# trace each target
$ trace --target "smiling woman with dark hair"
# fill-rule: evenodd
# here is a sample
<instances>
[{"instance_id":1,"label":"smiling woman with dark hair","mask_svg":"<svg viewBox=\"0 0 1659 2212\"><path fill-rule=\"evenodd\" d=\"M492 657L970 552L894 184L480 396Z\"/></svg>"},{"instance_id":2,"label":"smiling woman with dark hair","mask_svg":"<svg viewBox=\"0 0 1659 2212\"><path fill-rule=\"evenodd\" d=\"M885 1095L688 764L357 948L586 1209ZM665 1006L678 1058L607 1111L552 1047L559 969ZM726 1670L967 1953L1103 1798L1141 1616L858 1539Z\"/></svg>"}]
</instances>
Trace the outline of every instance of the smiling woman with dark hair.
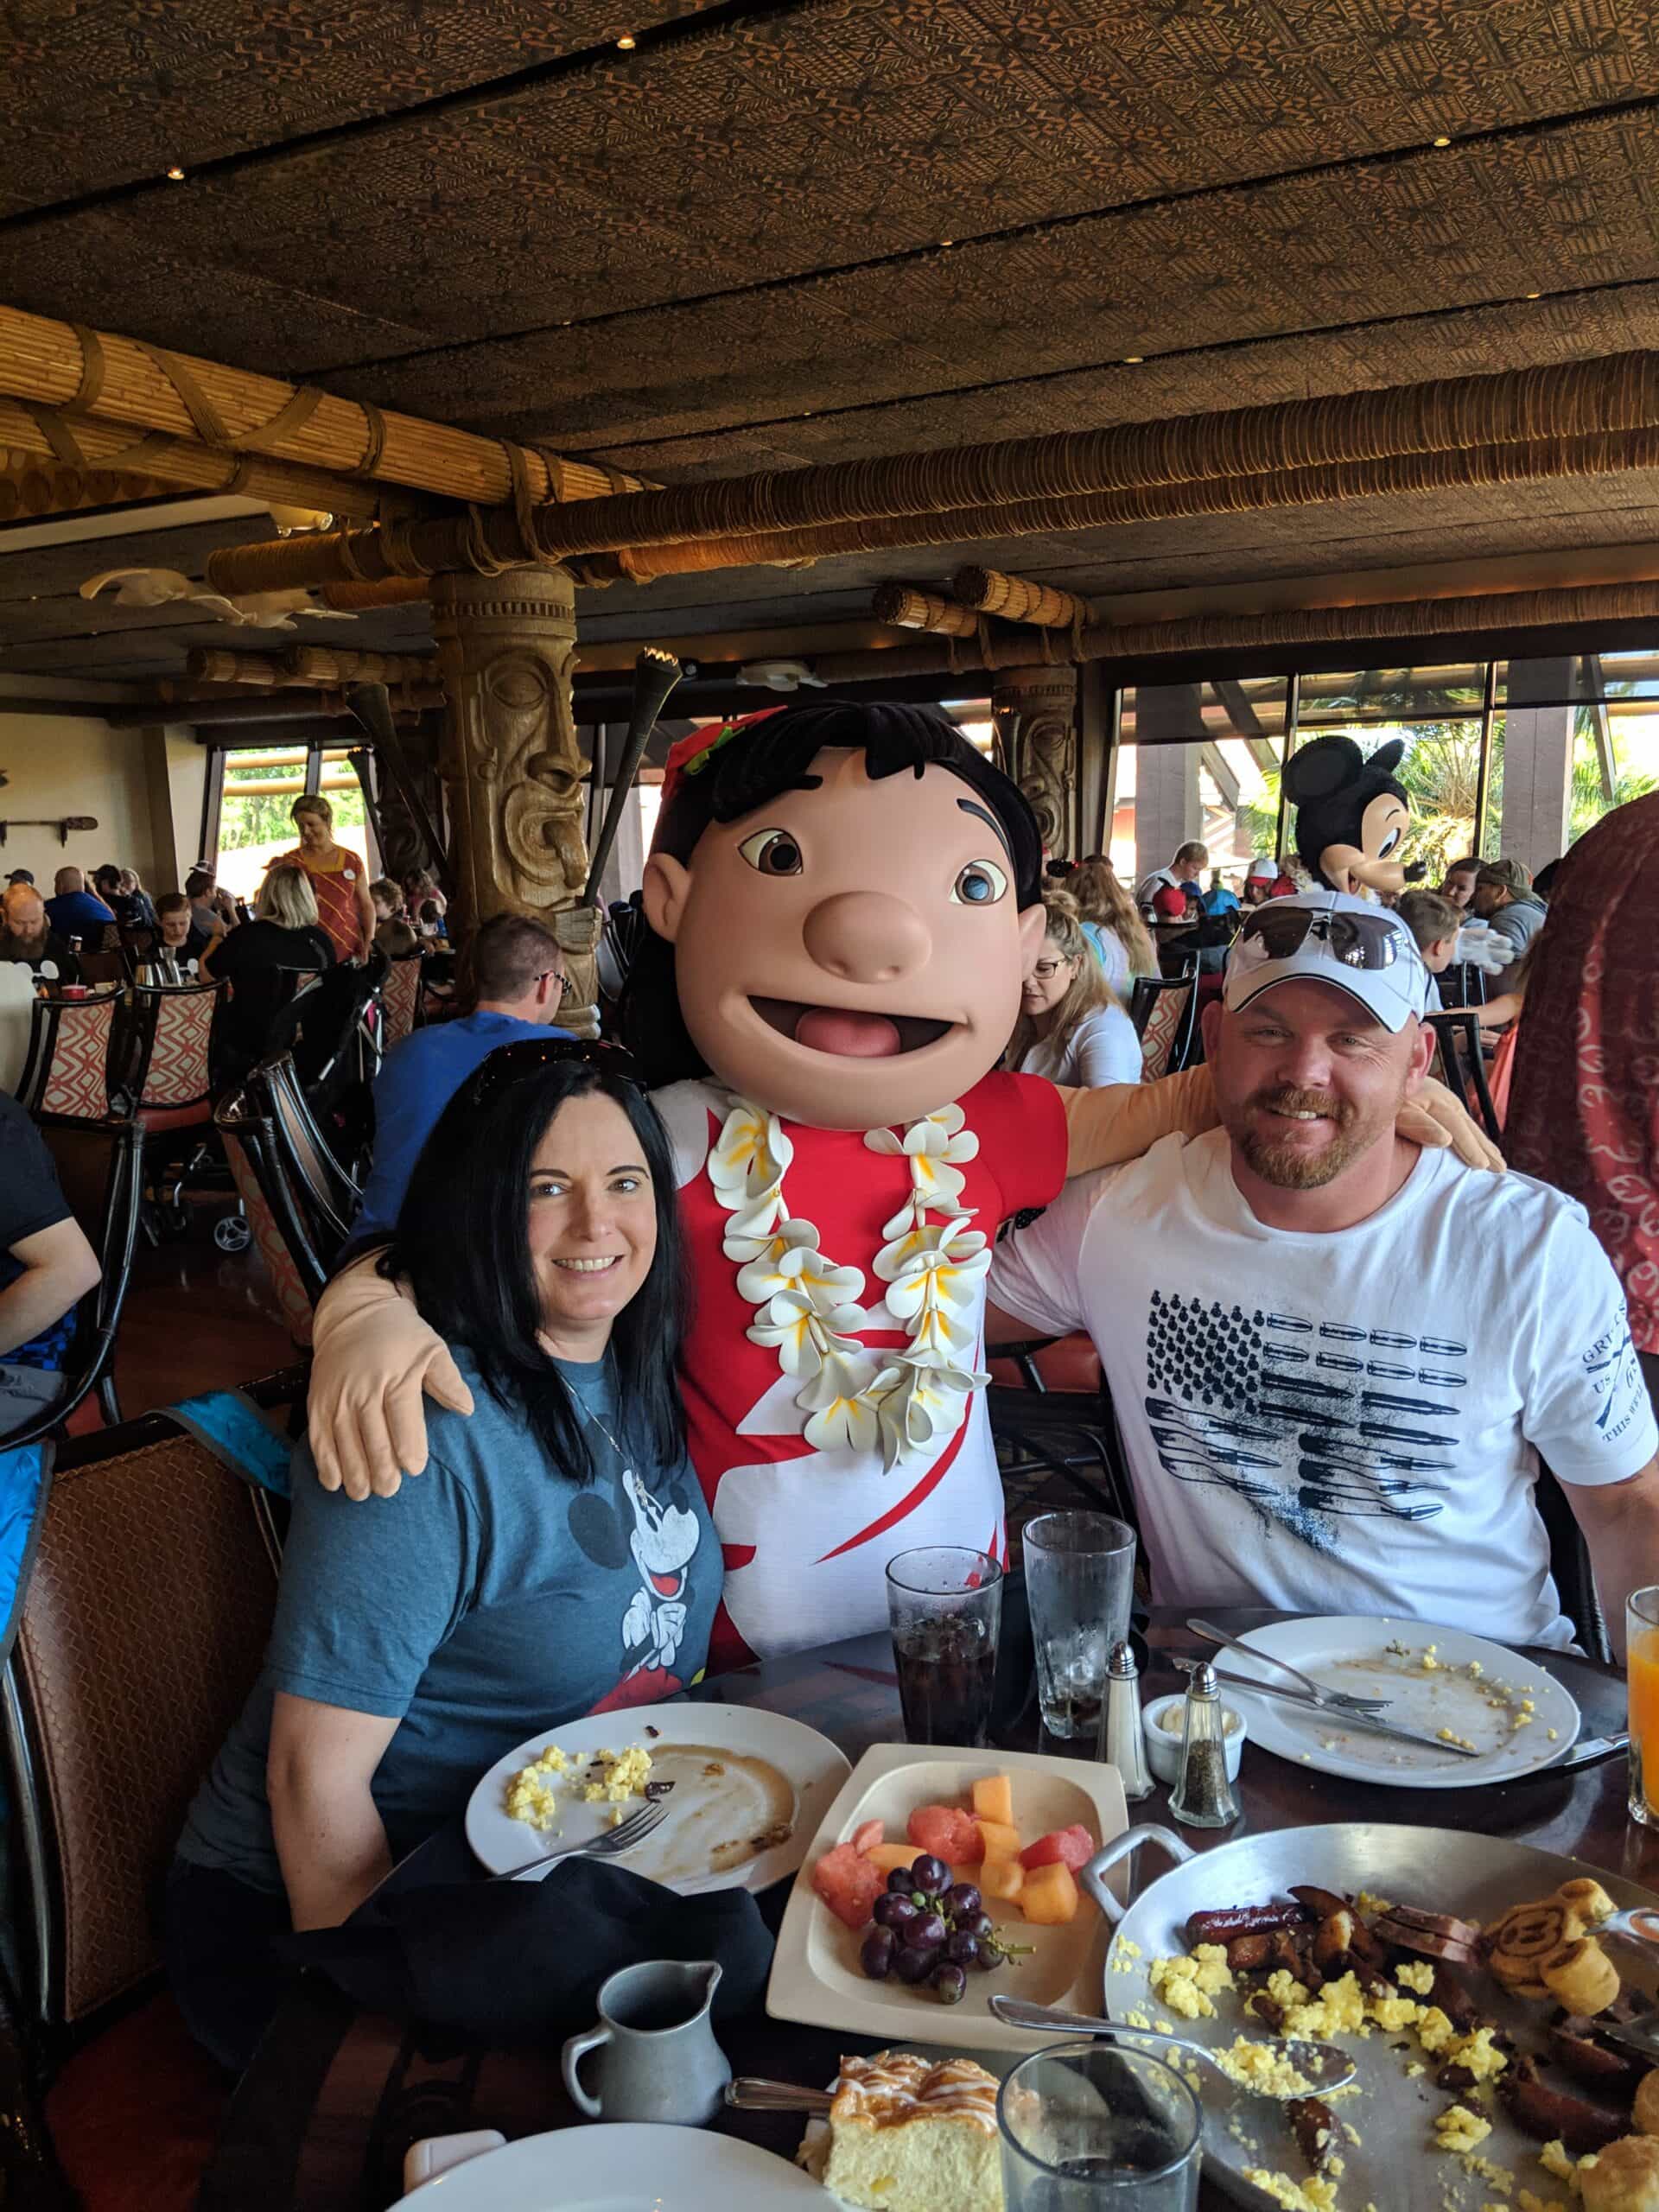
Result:
<instances>
[{"instance_id":1,"label":"smiling woman with dark hair","mask_svg":"<svg viewBox=\"0 0 1659 2212\"><path fill-rule=\"evenodd\" d=\"M270 1942L287 1929L331 1926L346 1918L408 1849L461 1809L481 1771L534 1732L587 1713L670 1696L701 1674L721 1586L721 1554L686 1452L674 1368L683 1324L682 1258L671 1162L661 1123L619 1048L548 1038L491 1054L449 1103L421 1155L382 1265L403 1281L446 1347L452 1395L477 1410L435 1415L425 1472L366 1511L318 1484L308 1449L296 1452L293 1513L275 1625L261 1680L189 1813L168 1892L168 1964L181 2007L197 2037L228 2065L244 2063L284 1986Z\"/></svg>"}]
</instances>

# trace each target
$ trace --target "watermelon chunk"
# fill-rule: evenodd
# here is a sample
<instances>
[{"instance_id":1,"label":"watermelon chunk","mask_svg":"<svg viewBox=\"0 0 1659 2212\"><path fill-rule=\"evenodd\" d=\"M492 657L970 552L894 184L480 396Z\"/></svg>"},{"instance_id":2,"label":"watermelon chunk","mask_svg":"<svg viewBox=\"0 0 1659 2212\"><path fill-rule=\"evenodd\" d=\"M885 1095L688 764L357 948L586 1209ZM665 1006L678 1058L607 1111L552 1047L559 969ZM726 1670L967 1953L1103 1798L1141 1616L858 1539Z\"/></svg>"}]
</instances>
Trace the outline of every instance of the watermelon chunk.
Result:
<instances>
[{"instance_id":1,"label":"watermelon chunk","mask_svg":"<svg viewBox=\"0 0 1659 2212\"><path fill-rule=\"evenodd\" d=\"M886 1875L849 1841L836 1847L817 1862L811 1872L811 1885L828 1907L848 1928L859 1931L870 1922L874 1902L886 1887Z\"/></svg>"},{"instance_id":2,"label":"watermelon chunk","mask_svg":"<svg viewBox=\"0 0 1659 2212\"><path fill-rule=\"evenodd\" d=\"M861 1854L866 1854L885 1840L885 1823L880 1820L871 1820L859 1825L852 1838L854 1849Z\"/></svg>"},{"instance_id":3,"label":"watermelon chunk","mask_svg":"<svg viewBox=\"0 0 1659 2212\"><path fill-rule=\"evenodd\" d=\"M909 1815L906 1832L912 1844L952 1866L976 1866L984 1858L984 1844L974 1818L960 1808L939 1804L921 1805Z\"/></svg>"},{"instance_id":4,"label":"watermelon chunk","mask_svg":"<svg viewBox=\"0 0 1659 2212\"><path fill-rule=\"evenodd\" d=\"M1020 1854L1021 1863L1028 1872L1053 1865L1062 1865L1074 1873L1095 1856L1099 1847L1088 1829L1078 1823L1048 1833L1027 1847Z\"/></svg>"}]
</instances>

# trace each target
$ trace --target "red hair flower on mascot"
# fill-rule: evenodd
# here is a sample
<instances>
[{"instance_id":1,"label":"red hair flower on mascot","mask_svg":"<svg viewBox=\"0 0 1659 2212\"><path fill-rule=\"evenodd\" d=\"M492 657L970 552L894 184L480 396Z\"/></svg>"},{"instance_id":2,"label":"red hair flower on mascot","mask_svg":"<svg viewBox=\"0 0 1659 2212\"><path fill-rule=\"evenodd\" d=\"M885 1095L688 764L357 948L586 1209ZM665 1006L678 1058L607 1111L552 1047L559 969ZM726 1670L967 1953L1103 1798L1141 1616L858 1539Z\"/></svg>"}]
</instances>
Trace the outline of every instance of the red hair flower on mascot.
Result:
<instances>
[{"instance_id":1,"label":"red hair flower on mascot","mask_svg":"<svg viewBox=\"0 0 1659 2212\"><path fill-rule=\"evenodd\" d=\"M1203 1131L1216 1119L1203 1068L1152 1084L1074 1091L996 1069L1018 1014L1021 980L1043 938L1040 837L1024 796L937 708L823 702L771 710L687 740L672 755L642 896L651 931L627 982L623 1023L673 1141L696 1299L680 1363L692 1459L724 1548L725 1599L710 1664L822 1643L885 1626L887 1561L912 1545L953 1542L1004 1551L1001 1489L980 1386L984 1287L991 1243L1004 1219L1054 1198L1066 1176L1135 1156L1171 1130ZM332 1285L319 1310L311 1402L314 1441L350 1423L382 1488L396 1486L391 1433L419 1432L418 1398L437 1340L366 1263ZM1484 1151L1446 1094L1417 1109L1410 1133L1441 1143L1444 1122L1476 1157Z\"/></svg>"}]
</instances>

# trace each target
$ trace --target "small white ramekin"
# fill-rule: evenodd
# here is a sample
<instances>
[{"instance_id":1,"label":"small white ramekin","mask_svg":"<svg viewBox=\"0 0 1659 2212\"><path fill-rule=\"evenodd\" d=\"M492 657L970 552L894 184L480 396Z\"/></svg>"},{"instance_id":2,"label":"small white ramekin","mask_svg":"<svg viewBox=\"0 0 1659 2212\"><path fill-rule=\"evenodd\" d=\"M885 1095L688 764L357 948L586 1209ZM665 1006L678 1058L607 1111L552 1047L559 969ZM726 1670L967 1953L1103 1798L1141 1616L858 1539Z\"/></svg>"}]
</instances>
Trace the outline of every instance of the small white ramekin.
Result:
<instances>
[{"instance_id":1,"label":"small white ramekin","mask_svg":"<svg viewBox=\"0 0 1659 2212\"><path fill-rule=\"evenodd\" d=\"M1181 1733L1169 1732L1157 1725L1160 1714L1172 1708L1179 1710L1184 1703L1184 1694L1179 1693L1151 1700L1143 1709L1143 1729L1148 1768L1158 1781L1173 1785L1179 1777L1182 1747ZM1225 1769L1229 1780L1236 1780L1248 1729L1243 1715L1230 1707L1223 1709L1238 1720L1238 1727L1224 1738Z\"/></svg>"}]
</instances>

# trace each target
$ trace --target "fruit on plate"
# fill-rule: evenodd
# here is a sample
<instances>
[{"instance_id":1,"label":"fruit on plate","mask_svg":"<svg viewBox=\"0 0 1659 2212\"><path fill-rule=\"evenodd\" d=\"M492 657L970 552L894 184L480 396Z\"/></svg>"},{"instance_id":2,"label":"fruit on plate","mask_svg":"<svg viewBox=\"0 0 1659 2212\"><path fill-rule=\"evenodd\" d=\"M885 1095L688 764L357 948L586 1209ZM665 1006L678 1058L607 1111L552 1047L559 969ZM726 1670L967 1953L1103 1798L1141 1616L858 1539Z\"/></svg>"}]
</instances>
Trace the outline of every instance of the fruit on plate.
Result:
<instances>
[{"instance_id":1,"label":"fruit on plate","mask_svg":"<svg viewBox=\"0 0 1659 2212\"><path fill-rule=\"evenodd\" d=\"M1000 1902L1011 1902L1020 1899L1026 1880L1026 1870L1018 1859L988 1859L978 1869L979 1885L984 1896Z\"/></svg>"},{"instance_id":2,"label":"fruit on plate","mask_svg":"<svg viewBox=\"0 0 1659 2212\"><path fill-rule=\"evenodd\" d=\"M1005 1772L977 1779L971 1787L972 1814L976 1820L1011 1827L1013 1824L1012 1776Z\"/></svg>"},{"instance_id":3,"label":"fruit on plate","mask_svg":"<svg viewBox=\"0 0 1659 2212\"><path fill-rule=\"evenodd\" d=\"M812 1887L833 1913L850 1929L860 1931L869 1923L875 1901L886 1887L886 1873L849 1842L837 1845L817 1861L811 1874Z\"/></svg>"},{"instance_id":4,"label":"fruit on plate","mask_svg":"<svg viewBox=\"0 0 1659 2212\"><path fill-rule=\"evenodd\" d=\"M978 1827L971 1816L957 1807L931 1803L917 1808L908 1818L906 1834L918 1847L953 1866L975 1866L986 1855Z\"/></svg>"},{"instance_id":5,"label":"fruit on plate","mask_svg":"<svg viewBox=\"0 0 1659 2212\"><path fill-rule=\"evenodd\" d=\"M1017 1859L1020 1855L1022 1846L1018 1829L1011 1823L1001 1823L976 1817L976 1821L982 1844L984 1857L988 1859Z\"/></svg>"},{"instance_id":6,"label":"fruit on plate","mask_svg":"<svg viewBox=\"0 0 1659 2212\"><path fill-rule=\"evenodd\" d=\"M1098 1847L1087 1828L1079 1824L1073 1824L1040 1837L1020 1853L1021 1863L1028 1872L1058 1864L1074 1873L1095 1856Z\"/></svg>"},{"instance_id":7,"label":"fruit on plate","mask_svg":"<svg viewBox=\"0 0 1659 2212\"><path fill-rule=\"evenodd\" d=\"M875 1847L881 1845L885 1840L885 1823L877 1818L862 1822L855 1830L852 1840L855 1849L861 1853L868 1853Z\"/></svg>"},{"instance_id":8,"label":"fruit on plate","mask_svg":"<svg viewBox=\"0 0 1659 2212\"><path fill-rule=\"evenodd\" d=\"M1026 1919L1035 1925L1055 1926L1069 1924L1076 1916L1081 1898L1071 1868L1058 1859L1027 1870L1020 1900Z\"/></svg>"},{"instance_id":9,"label":"fruit on plate","mask_svg":"<svg viewBox=\"0 0 1659 2212\"><path fill-rule=\"evenodd\" d=\"M880 1842L865 1849L863 1854L886 1874L903 1868L907 1869L919 1854L917 1846L910 1843L893 1844Z\"/></svg>"}]
</instances>

